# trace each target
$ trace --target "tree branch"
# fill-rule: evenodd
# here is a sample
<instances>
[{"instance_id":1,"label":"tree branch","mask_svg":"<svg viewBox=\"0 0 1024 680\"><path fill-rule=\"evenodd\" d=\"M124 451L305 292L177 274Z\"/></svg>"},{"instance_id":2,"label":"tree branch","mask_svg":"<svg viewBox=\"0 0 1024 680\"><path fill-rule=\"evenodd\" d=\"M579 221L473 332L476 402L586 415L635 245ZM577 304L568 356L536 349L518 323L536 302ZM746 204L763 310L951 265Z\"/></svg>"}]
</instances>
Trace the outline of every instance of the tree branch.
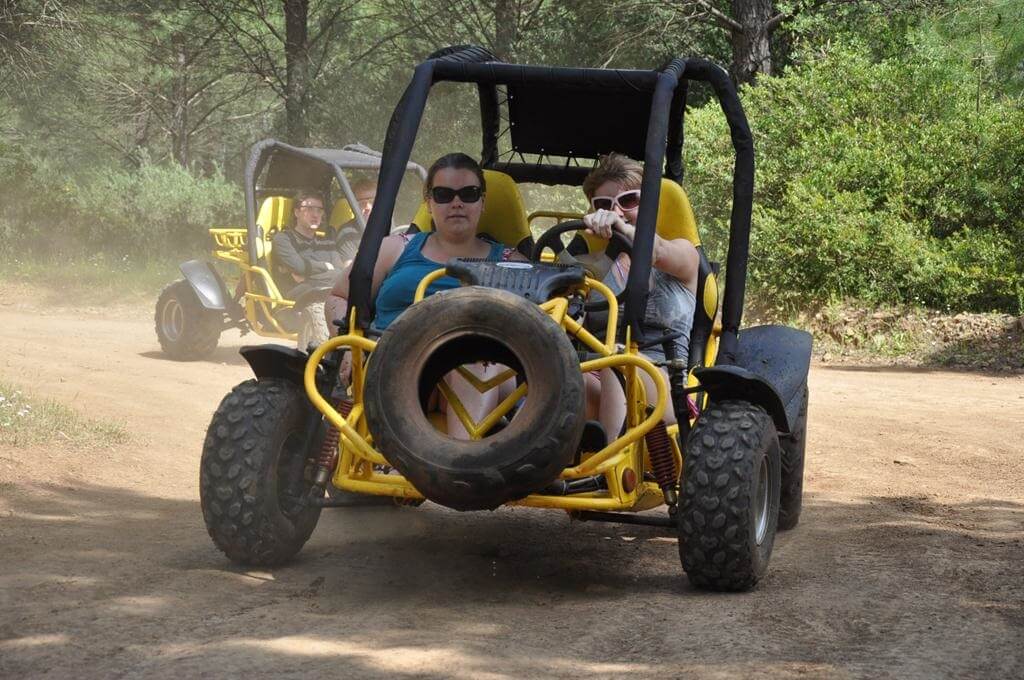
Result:
<instances>
[{"instance_id":1,"label":"tree branch","mask_svg":"<svg viewBox=\"0 0 1024 680\"><path fill-rule=\"evenodd\" d=\"M715 20L721 27L731 32L743 33L744 29L742 25L713 6L706 0L696 0L696 2L706 10Z\"/></svg>"}]
</instances>

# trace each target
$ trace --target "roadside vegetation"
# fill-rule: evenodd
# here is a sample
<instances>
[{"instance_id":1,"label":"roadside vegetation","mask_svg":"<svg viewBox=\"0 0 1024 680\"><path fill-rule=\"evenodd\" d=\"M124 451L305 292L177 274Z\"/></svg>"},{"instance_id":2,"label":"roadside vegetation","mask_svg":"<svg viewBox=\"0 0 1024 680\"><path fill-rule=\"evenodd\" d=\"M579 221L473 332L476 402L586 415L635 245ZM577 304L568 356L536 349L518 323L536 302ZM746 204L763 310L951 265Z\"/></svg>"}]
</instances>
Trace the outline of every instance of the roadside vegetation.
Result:
<instances>
[{"instance_id":1,"label":"roadside vegetation","mask_svg":"<svg viewBox=\"0 0 1024 680\"><path fill-rule=\"evenodd\" d=\"M49 444L54 444L76 448L102 449L126 443L130 440L129 433L121 425L84 417L73 409L54 400L35 398L14 383L0 380L0 446L9 446L19 448Z\"/></svg>"}]
</instances>

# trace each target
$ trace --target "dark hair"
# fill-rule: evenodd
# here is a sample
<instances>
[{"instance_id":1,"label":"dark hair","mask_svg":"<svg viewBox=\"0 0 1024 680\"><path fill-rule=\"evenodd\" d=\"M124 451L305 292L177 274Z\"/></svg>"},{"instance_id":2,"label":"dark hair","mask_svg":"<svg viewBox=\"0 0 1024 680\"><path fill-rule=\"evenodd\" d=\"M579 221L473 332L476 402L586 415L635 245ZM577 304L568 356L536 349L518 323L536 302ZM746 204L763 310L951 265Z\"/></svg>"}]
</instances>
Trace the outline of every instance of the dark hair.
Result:
<instances>
[{"instance_id":1,"label":"dark hair","mask_svg":"<svg viewBox=\"0 0 1024 680\"><path fill-rule=\"evenodd\" d=\"M424 187L424 198L428 197L433 186L434 179L437 172L446 168L470 170L477 176L481 189L482 194L486 192L486 183L483 171L477 161L468 155L460 152L455 152L443 156L436 160L430 167L427 174L427 178Z\"/></svg>"}]
</instances>

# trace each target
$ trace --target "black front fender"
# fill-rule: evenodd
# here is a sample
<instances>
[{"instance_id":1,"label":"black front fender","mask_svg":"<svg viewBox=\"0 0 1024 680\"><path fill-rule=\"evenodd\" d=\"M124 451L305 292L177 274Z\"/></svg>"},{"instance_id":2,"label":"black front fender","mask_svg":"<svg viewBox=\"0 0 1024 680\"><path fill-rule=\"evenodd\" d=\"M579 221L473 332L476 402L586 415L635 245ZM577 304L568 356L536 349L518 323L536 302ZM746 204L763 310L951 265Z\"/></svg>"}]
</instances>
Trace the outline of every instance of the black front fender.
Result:
<instances>
[{"instance_id":1,"label":"black front fender","mask_svg":"<svg viewBox=\"0 0 1024 680\"><path fill-rule=\"evenodd\" d=\"M762 406L771 416L779 432L789 432L799 413L803 391L807 379L811 354L811 337L809 333L788 327L772 325L745 329L740 332L736 364L695 369L694 374L705 388L713 401L727 399L743 399Z\"/></svg>"},{"instance_id":2,"label":"black front fender","mask_svg":"<svg viewBox=\"0 0 1024 680\"><path fill-rule=\"evenodd\" d=\"M304 386L304 373L309 355L301 350L276 344L265 344L254 346L244 346L238 351L248 363L257 378L280 378L288 380L301 387ZM324 372L323 366L317 366L318 379Z\"/></svg>"}]
</instances>

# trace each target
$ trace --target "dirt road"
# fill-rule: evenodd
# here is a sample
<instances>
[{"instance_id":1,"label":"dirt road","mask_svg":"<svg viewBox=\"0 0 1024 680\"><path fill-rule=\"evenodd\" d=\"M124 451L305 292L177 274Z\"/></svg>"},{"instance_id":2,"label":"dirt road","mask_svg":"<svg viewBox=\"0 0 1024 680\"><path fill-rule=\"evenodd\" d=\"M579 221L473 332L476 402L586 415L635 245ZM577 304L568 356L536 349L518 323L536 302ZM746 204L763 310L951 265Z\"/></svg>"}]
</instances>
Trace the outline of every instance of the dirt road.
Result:
<instances>
[{"instance_id":1,"label":"dirt road","mask_svg":"<svg viewBox=\"0 0 1024 680\"><path fill-rule=\"evenodd\" d=\"M570 522L564 514L523 509L461 514L428 504L417 509L373 508L328 510L295 564L271 571L238 569L225 560L205 534L198 502L198 463L205 427L222 394L248 374L236 351L242 340L228 335L212 361L184 364L161 359L145 309L112 315L74 311L44 313L0 305L0 376L72 405L89 416L122 420L135 439L117 450L82 453L60 447L0 450L0 678L383 677L517 678L522 677L1024 677L1024 377L901 369L812 368L806 506L800 526L777 539L769 576L754 593L721 596L693 590L681 573L675 539L663 530Z\"/></svg>"}]
</instances>

